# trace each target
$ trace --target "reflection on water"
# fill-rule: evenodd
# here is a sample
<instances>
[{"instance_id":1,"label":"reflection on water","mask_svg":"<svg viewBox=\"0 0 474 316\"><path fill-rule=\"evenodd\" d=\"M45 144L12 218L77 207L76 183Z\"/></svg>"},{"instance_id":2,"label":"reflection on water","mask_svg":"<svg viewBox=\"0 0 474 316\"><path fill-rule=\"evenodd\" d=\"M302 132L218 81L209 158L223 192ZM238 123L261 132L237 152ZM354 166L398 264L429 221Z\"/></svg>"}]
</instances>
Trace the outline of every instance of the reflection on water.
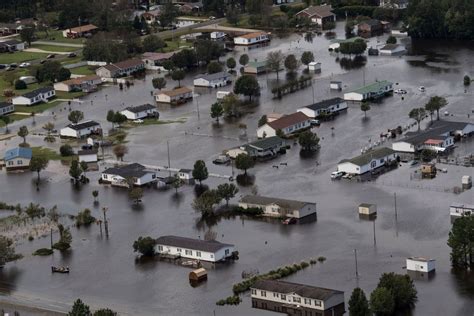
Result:
<instances>
[{"instance_id":1,"label":"reflection on water","mask_svg":"<svg viewBox=\"0 0 474 316\"><path fill-rule=\"evenodd\" d=\"M452 271L451 271L454 276L455 283L457 286L458 293L463 296L466 296L472 299L474 298L474 271L460 270L456 269L452 269Z\"/></svg>"},{"instance_id":2,"label":"reflection on water","mask_svg":"<svg viewBox=\"0 0 474 316\"><path fill-rule=\"evenodd\" d=\"M0 292L4 294L9 294L14 291L16 290L17 279L18 280L22 273L22 271L16 267L2 267L4 268L0 268L0 281L1 279L0 288Z\"/></svg>"},{"instance_id":3,"label":"reflection on water","mask_svg":"<svg viewBox=\"0 0 474 316\"><path fill-rule=\"evenodd\" d=\"M364 56L355 56L354 58L350 58L344 57L339 59L339 63L341 68L345 70L350 70L357 69L361 68L365 66L367 62L367 58Z\"/></svg>"}]
</instances>

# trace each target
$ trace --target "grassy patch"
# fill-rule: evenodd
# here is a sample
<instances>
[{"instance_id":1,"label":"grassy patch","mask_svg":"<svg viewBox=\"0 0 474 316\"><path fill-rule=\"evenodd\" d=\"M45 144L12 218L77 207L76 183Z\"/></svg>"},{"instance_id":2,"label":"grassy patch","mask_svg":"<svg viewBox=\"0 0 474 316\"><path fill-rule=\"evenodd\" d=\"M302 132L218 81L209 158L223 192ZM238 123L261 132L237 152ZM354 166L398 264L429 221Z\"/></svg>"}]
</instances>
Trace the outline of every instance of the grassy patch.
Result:
<instances>
[{"instance_id":1,"label":"grassy patch","mask_svg":"<svg viewBox=\"0 0 474 316\"><path fill-rule=\"evenodd\" d=\"M86 93L81 91L77 92L72 92L56 91L56 98L59 99L70 99L79 98L85 95L86 95Z\"/></svg>"},{"instance_id":2,"label":"grassy patch","mask_svg":"<svg viewBox=\"0 0 474 316\"><path fill-rule=\"evenodd\" d=\"M150 118L151 119L145 119L144 118L143 123L135 123L131 121L126 122L122 127L129 128L137 127L141 126L158 125L170 124L177 123L185 123L186 119L185 118L181 118L177 120L162 120Z\"/></svg>"},{"instance_id":3,"label":"grassy patch","mask_svg":"<svg viewBox=\"0 0 474 316\"><path fill-rule=\"evenodd\" d=\"M18 112L33 113L31 112L40 113L49 109L57 105L59 101L51 101L53 102L45 103L41 103L36 105L30 106L19 105L15 106L15 111Z\"/></svg>"},{"instance_id":4,"label":"grassy patch","mask_svg":"<svg viewBox=\"0 0 474 316\"><path fill-rule=\"evenodd\" d=\"M83 57L81 53L78 53L76 57L68 57L68 58L61 61L62 66L63 65L66 65L75 64L83 61ZM71 71L73 70L71 69L70 69Z\"/></svg>"},{"instance_id":5,"label":"grassy patch","mask_svg":"<svg viewBox=\"0 0 474 316\"><path fill-rule=\"evenodd\" d=\"M49 160L55 160L70 161L76 159L76 156L70 156L64 157L60 155L61 154L49 148L39 147L32 147L32 155L35 156L43 157Z\"/></svg>"},{"instance_id":6,"label":"grassy patch","mask_svg":"<svg viewBox=\"0 0 474 316\"><path fill-rule=\"evenodd\" d=\"M0 54L0 59L1 63L5 64L18 63L47 58L45 57L49 54L45 53L42 53L30 52L21 51L23 52L8 53L4 53Z\"/></svg>"},{"instance_id":7,"label":"grassy patch","mask_svg":"<svg viewBox=\"0 0 474 316\"><path fill-rule=\"evenodd\" d=\"M86 40L82 38L76 39L67 38L63 37L62 30L52 30L48 31L48 37L45 32L36 32L36 36L37 35L39 40L45 41L58 42L58 43L83 44Z\"/></svg>"},{"instance_id":8,"label":"grassy patch","mask_svg":"<svg viewBox=\"0 0 474 316\"><path fill-rule=\"evenodd\" d=\"M171 41L172 40L166 40L166 42L167 46L162 50L165 52L169 52L178 50L181 47L191 47L191 45L185 41L175 37L175 40Z\"/></svg>"},{"instance_id":9,"label":"grassy patch","mask_svg":"<svg viewBox=\"0 0 474 316\"><path fill-rule=\"evenodd\" d=\"M95 75L95 69L98 67L94 67L86 65L84 66L78 67L70 69L71 73L77 75Z\"/></svg>"},{"instance_id":10,"label":"grassy patch","mask_svg":"<svg viewBox=\"0 0 474 316\"><path fill-rule=\"evenodd\" d=\"M73 47L69 46L59 46L53 45L37 44L33 43L31 47L32 48L40 49L45 51L52 52L73 52L80 49L80 48Z\"/></svg>"},{"instance_id":11,"label":"grassy patch","mask_svg":"<svg viewBox=\"0 0 474 316\"><path fill-rule=\"evenodd\" d=\"M52 249L46 248L41 248L37 250L33 253L33 256L47 256L52 255L54 251Z\"/></svg>"}]
</instances>

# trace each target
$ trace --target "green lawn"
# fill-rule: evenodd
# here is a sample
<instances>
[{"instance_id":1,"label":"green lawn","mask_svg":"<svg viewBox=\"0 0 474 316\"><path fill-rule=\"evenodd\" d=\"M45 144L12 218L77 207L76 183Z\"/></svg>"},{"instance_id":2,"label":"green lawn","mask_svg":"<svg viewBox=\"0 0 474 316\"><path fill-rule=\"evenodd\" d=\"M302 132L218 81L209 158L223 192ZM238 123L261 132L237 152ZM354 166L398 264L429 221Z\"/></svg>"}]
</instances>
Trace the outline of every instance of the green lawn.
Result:
<instances>
[{"instance_id":1,"label":"green lawn","mask_svg":"<svg viewBox=\"0 0 474 316\"><path fill-rule=\"evenodd\" d=\"M42 50L52 52L73 52L77 50L80 50L80 48L67 46L60 46L50 45L38 44L32 43L31 48L41 49Z\"/></svg>"},{"instance_id":2,"label":"green lawn","mask_svg":"<svg viewBox=\"0 0 474 316\"><path fill-rule=\"evenodd\" d=\"M86 95L86 93L81 91L77 92L72 92L56 91L56 95L57 99L70 99L79 98L85 95Z\"/></svg>"},{"instance_id":3,"label":"green lawn","mask_svg":"<svg viewBox=\"0 0 474 316\"><path fill-rule=\"evenodd\" d=\"M68 58L62 60L61 63L63 65L75 64L81 62L83 57L81 53L78 53L76 57Z\"/></svg>"},{"instance_id":4,"label":"green lawn","mask_svg":"<svg viewBox=\"0 0 474 316\"><path fill-rule=\"evenodd\" d=\"M20 63L33 60L44 59L49 54L43 53L27 52L21 51L23 52L8 53L4 53L0 54L0 63L5 64L16 63Z\"/></svg>"},{"instance_id":5,"label":"green lawn","mask_svg":"<svg viewBox=\"0 0 474 316\"><path fill-rule=\"evenodd\" d=\"M12 114L7 115L10 119L10 124L15 121L18 121L27 118L29 118L29 116L25 115L20 115L12 113ZM0 127L4 127L5 125L3 121L4 120L0 120Z\"/></svg>"},{"instance_id":6,"label":"green lawn","mask_svg":"<svg viewBox=\"0 0 474 316\"><path fill-rule=\"evenodd\" d=\"M55 30L51 30L47 32L49 36L48 35L47 37L45 32L36 32L39 41L40 40L47 41L51 41L61 43L62 43L83 44L86 40L82 38L76 39L67 38L63 37L62 32L61 30L53 31Z\"/></svg>"},{"instance_id":7,"label":"green lawn","mask_svg":"<svg viewBox=\"0 0 474 316\"><path fill-rule=\"evenodd\" d=\"M32 155L33 157L38 156L47 158L49 160L57 160L68 161L72 160L76 158L76 156L73 156L63 157L57 152L51 149L42 147L32 147Z\"/></svg>"},{"instance_id":8,"label":"green lawn","mask_svg":"<svg viewBox=\"0 0 474 316\"><path fill-rule=\"evenodd\" d=\"M174 41L168 40L165 41L167 45L163 50L165 52L169 52L178 50L179 48L184 46L189 47L191 47L191 45L184 40L174 38L176 39Z\"/></svg>"},{"instance_id":9,"label":"green lawn","mask_svg":"<svg viewBox=\"0 0 474 316\"><path fill-rule=\"evenodd\" d=\"M85 65L80 67L70 69L70 70L72 74L81 75L94 75L95 73L95 71L94 70L98 67L93 67Z\"/></svg>"}]
</instances>

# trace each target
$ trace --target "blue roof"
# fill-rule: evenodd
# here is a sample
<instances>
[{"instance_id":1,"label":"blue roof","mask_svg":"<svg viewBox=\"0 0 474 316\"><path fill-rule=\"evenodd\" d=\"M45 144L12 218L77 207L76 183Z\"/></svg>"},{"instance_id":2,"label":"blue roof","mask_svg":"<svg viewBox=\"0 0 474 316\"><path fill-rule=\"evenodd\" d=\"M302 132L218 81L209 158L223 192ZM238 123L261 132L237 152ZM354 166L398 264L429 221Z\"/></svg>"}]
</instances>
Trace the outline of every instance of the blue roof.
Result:
<instances>
[{"instance_id":1,"label":"blue roof","mask_svg":"<svg viewBox=\"0 0 474 316\"><path fill-rule=\"evenodd\" d=\"M31 159L32 157L32 149L30 148L17 147L6 151L4 159L6 161L17 158L22 158Z\"/></svg>"}]
</instances>

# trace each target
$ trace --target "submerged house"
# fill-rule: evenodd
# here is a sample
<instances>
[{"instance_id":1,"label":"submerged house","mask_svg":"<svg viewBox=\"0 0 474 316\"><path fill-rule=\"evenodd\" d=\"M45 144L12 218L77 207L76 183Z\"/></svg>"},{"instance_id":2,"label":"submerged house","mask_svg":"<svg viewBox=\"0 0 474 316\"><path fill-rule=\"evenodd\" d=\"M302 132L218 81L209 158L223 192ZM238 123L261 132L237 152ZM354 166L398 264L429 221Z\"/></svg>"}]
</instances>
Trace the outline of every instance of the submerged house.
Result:
<instances>
[{"instance_id":1,"label":"submerged house","mask_svg":"<svg viewBox=\"0 0 474 316\"><path fill-rule=\"evenodd\" d=\"M106 184L110 184L114 186L128 187L129 185L126 179L133 179L134 183L134 186L141 186L157 182L157 177L155 172L147 169L146 167L140 164L136 163L131 164L122 166L114 167L107 169L102 172L100 182Z\"/></svg>"},{"instance_id":2,"label":"submerged house","mask_svg":"<svg viewBox=\"0 0 474 316\"><path fill-rule=\"evenodd\" d=\"M284 116L274 121L268 122L257 129L257 136L260 138L264 138L277 135L277 131L281 130L282 134L286 136L291 134L305 129L311 127L311 120L308 116L300 112L296 112L291 114Z\"/></svg>"},{"instance_id":3,"label":"submerged house","mask_svg":"<svg viewBox=\"0 0 474 316\"><path fill-rule=\"evenodd\" d=\"M397 155L395 151L389 148L385 147L375 149L371 150L359 156L349 159L342 160L337 167L338 172L344 172L350 174L360 175L369 172L373 171L378 168L385 166L397 160Z\"/></svg>"},{"instance_id":4,"label":"submerged house","mask_svg":"<svg viewBox=\"0 0 474 316\"><path fill-rule=\"evenodd\" d=\"M240 147L240 149L252 157L257 158L272 157L277 155L282 149L286 147L286 141L278 136L274 136L270 137L266 137L266 138L249 143Z\"/></svg>"},{"instance_id":5,"label":"submerged house","mask_svg":"<svg viewBox=\"0 0 474 316\"><path fill-rule=\"evenodd\" d=\"M322 115L327 115L336 114L342 111L347 110L348 106L346 101L341 98L337 97L318 102L299 109L296 111L303 113L311 118L316 118Z\"/></svg>"},{"instance_id":6,"label":"submerged house","mask_svg":"<svg viewBox=\"0 0 474 316\"><path fill-rule=\"evenodd\" d=\"M126 116L128 120L134 120L147 118L152 117L157 118L159 117L159 113L156 107L156 106L149 104L145 104L137 106L129 107L128 107L124 110L120 111L121 114Z\"/></svg>"},{"instance_id":7,"label":"submerged house","mask_svg":"<svg viewBox=\"0 0 474 316\"><path fill-rule=\"evenodd\" d=\"M310 6L300 11L295 15L298 17L304 17L308 18L311 22L321 26L324 30L329 23L336 23L336 15L332 11L332 5L320 5L318 6Z\"/></svg>"},{"instance_id":8,"label":"submerged house","mask_svg":"<svg viewBox=\"0 0 474 316\"><path fill-rule=\"evenodd\" d=\"M25 170L29 169L29 165L32 157L32 149L25 147L18 147L6 151L4 158L5 163L7 172L8 171L21 170Z\"/></svg>"},{"instance_id":9,"label":"submerged house","mask_svg":"<svg viewBox=\"0 0 474 316\"><path fill-rule=\"evenodd\" d=\"M251 286L252 307L276 312L294 316L310 315L315 316L341 316L345 314L344 296L344 292L336 290L301 284L277 280L260 280Z\"/></svg>"},{"instance_id":10,"label":"submerged house","mask_svg":"<svg viewBox=\"0 0 474 316\"><path fill-rule=\"evenodd\" d=\"M161 255L186 258L204 261L215 262L224 261L235 256L235 245L223 243L216 241L209 241L184 237L168 235L170 236L162 236L156 239L156 245L157 253Z\"/></svg>"},{"instance_id":11,"label":"submerged house","mask_svg":"<svg viewBox=\"0 0 474 316\"><path fill-rule=\"evenodd\" d=\"M92 120L88 120L75 124L70 124L64 128L60 129L60 137L71 138L78 138L78 139L86 137L90 135L100 135L102 132L101 125L97 122Z\"/></svg>"},{"instance_id":12,"label":"submerged house","mask_svg":"<svg viewBox=\"0 0 474 316\"><path fill-rule=\"evenodd\" d=\"M380 98L390 94L393 92L393 83L385 80L381 81L378 81L374 83L365 86L344 94L344 100L349 101L363 101Z\"/></svg>"},{"instance_id":13,"label":"submerged house","mask_svg":"<svg viewBox=\"0 0 474 316\"><path fill-rule=\"evenodd\" d=\"M254 195L248 195L241 198L239 202L239 207L246 209L259 208L263 210L263 215L273 217L284 217L300 219L311 215L316 215L316 203L293 200L262 196Z\"/></svg>"}]
</instances>

